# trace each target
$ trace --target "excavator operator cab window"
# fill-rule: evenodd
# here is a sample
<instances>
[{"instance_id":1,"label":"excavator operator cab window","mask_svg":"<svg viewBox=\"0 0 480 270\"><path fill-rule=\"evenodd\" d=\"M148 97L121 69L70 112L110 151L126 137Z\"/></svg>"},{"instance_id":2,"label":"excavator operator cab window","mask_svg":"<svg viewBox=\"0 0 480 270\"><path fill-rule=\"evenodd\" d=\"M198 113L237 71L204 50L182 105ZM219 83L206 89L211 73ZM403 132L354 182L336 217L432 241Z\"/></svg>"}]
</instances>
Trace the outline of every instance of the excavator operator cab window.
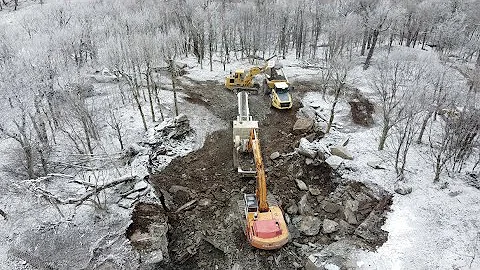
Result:
<instances>
[{"instance_id":1,"label":"excavator operator cab window","mask_svg":"<svg viewBox=\"0 0 480 270\"><path fill-rule=\"evenodd\" d=\"M256 199L255 194L245 194L244 197L246 207L248 212L257 212L258 208L258 204Z\"/></svg>"}]
</instances>

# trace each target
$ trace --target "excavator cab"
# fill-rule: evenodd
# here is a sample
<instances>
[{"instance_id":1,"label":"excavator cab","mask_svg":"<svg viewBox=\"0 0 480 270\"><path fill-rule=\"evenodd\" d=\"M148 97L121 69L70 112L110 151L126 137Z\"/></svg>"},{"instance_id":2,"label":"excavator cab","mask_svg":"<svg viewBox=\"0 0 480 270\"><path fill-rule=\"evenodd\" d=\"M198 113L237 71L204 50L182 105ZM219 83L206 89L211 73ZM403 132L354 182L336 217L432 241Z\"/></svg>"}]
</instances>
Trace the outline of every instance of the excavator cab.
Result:
<instances>
[{"instance_id":1,"label":"excavator cab","mask_svg":"<svg viewBox=\"0 0 480 270\"><path fill-rule=\"evenodd\" d=\"M236 87L243 87L244 85L243 86L245 75L245 71L242 69L238 69L233 72L232 72L226 77L225 86L226 88L230 89Z\"/></svg>"}]
</instances>

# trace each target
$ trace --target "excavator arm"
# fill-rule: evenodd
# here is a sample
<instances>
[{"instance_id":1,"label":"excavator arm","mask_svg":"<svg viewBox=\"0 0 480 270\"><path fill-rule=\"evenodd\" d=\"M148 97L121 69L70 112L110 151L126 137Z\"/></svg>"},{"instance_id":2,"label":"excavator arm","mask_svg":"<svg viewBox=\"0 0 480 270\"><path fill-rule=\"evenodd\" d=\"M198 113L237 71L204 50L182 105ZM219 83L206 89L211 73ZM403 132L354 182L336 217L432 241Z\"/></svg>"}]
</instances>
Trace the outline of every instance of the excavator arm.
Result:
<instances>
[{"instance_id":1,"label":"excavator arm","mask_svg":"<svg viewBox=\"0 0 480 270\"><path fill-rule=\"evenodd\" d=\"M263 161L261 152L260 147L260 143L255 129L251 129L250 136L248 147L248 149L252 151L254 156L255 163L256 169L256 180L257 178L256 194L257 198L260 212L269 212L269 206L267 200L267 194L266 179Z\"/></svg>"}]
</instances>

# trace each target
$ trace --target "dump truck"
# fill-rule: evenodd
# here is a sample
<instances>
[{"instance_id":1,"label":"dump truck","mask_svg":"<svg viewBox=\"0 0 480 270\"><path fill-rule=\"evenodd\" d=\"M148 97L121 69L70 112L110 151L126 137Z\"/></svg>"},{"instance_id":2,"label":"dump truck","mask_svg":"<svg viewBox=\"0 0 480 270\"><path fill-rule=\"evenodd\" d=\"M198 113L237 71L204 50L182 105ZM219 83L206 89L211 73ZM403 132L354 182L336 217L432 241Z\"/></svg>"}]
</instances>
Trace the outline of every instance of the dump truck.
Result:
<instances>
[{"instance_id":1,"label":"dump truck","mask_svg":"<svg viewBox=\"0 0 480 270\"><path fill-rule=\"evenodd\" d=\"M268 62L264 72L265 76L264 82L262 87L265 94L269 94L271 98L271 106L272 106L278 109L289 109L293 106L292 98L290 92L293 88L287 78L283 71L283 67L280 62L272 60L268 61Z\"/></svg>"}]
</instances>

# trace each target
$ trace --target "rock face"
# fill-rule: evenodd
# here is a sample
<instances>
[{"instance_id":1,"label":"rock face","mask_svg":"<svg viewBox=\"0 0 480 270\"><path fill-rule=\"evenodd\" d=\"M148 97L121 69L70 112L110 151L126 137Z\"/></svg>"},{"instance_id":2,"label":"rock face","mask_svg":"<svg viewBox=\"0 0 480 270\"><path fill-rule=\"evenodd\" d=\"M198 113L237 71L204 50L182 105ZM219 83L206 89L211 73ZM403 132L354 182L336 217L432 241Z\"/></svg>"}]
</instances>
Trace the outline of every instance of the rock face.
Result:
<instances>
[{"instance_id":1,"label":"rock face","mask_svg":"<svg viewBox=\"0 0 480 270\"><path fill-rule=\"evenodd\" d=\"M294 125L293 129L293 133L296 134L301 134L310 132L313 128L314 122L312 119L306 118L298 118Z\"/></svg>"},{"instance_id":2,"label":"rock face","mask_svg":"<svg viewBox=\"0 0 480 270\"><path fill-rule=\"evenodd\" d=\"M370 126L373 124L373 120L372 113L373 115L375 109L373 103L358 93L355 98L348 102L351 108L351 114L353 122L360 125L365 126Z\"/></svg>"},{"instance_id":3,"label":"rock face","mask_svg":"<svg viewBox=\"0 0 480 270\"><path fill-rule=\"evenodd\" d=\"M327 234L329 234L338 230L339 228L339 224L336 222L332 220L326 219L324 219L323 224L323 232Z\"/></svg>"},{"instance_id":4,"label":"rock face","mask_svg":"<svg viewBox=\"0 0 480 270\"><path fill-rule=\"evenodd\" d=\"M344 159L353 160L353 155L343 146L332 146L334 147L330 147L330 150L331 154L342 158Z\"/></svg>"},{"instance_id":5,"label":"rock face","mask_svg":"<svg viewBox=\"0 0 480 270\"><path fill-rule=\"evenodd\" d=\"M168 120L161 123L155 127L156 134L155 135L156 138L165 137L175 139L179 139L183 138L191 132L192 130L190 126L189 120L186 115L181 114L173 119Z\"/></svg>"},{"instance_id":6,"label":"rock face","mask_svg":"<svg viewBox=\"0 0 480 270\"><path fill-rule=\"evenodd\" d=\"M142 223L136 223L138 224L142 224L146 227L138 227L130 226L127 231L127 235L132 245L136 247L148 247L141 250L142 263L144 267L157 264L158 262L169 261L168 244L167 234L168 230L168 218L162 211L160 205L140 203L134 211L132 219L135 220L149 220L148 222ZM148 216L139 216L137 213L139 208L145 209Z\"/></svg>"}]
</instances>

